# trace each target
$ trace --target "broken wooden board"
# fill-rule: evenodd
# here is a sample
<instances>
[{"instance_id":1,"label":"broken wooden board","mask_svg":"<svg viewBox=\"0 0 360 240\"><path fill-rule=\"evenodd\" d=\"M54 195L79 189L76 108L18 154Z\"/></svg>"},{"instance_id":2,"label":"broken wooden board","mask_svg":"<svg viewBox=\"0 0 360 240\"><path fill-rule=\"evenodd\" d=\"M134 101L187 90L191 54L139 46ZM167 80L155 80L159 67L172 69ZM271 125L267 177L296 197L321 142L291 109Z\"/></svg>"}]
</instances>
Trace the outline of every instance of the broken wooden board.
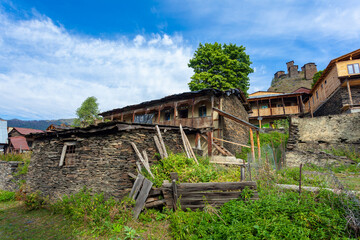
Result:
<instances>
[{"instance_id":1,"label":"broken wooden board","mask_svg":"<svg viewBox=\"0 0 360 240\"><path fill-rule=\"evenodd\" d=\"M137 197L139 191L142 185L144 180L144 176L140 174L138 174L134 183L131 191L129 197L135 200Z\"/></svg>"},{"instance_id":2,"label":"broken wooden board","mask_svg":"<svg viewBox=\"0 0 360 240\"><path fill-rule=\"evenodd\" d=\"M133 215L136 220L143 209L145 207L145 203L150 191L153 184L152 182L145 178L144 177L143 183L137 198L133 212L134 215Z\"/></svg>"},{"instance_id":3,"label":"broken wooden board","mask_svg":"<svg viewBox=\"0 0 360 240\"><path fill-rule=\"evenodd\" d=\"M210 161L210 163L220 164L235 165L240 165L240 166L244 165L244 161L241 159L237 159L236 157L230 156L213 156Z\"/></svg>"}]
</instances>

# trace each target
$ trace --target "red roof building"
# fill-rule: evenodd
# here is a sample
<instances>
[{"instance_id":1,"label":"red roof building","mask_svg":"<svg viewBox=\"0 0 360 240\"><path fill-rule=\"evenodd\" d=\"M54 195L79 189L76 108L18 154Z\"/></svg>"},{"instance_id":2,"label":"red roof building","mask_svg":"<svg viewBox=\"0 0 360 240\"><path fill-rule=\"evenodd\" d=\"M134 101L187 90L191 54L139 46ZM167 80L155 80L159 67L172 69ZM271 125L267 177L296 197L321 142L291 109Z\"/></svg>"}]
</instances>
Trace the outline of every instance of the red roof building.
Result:
<instances>
[{"instance_id":1,"label":"red roof building","mask_svg":"<svg viewBox=\"0 0 360 240\"><path fill-rule=\"evenodd\" d=\"M9 151L12 152L18 152L29 151L30 149L27 142L25 137L23 136L18 136L14 137L9 137Z\"/></svg>"}]
</instances>

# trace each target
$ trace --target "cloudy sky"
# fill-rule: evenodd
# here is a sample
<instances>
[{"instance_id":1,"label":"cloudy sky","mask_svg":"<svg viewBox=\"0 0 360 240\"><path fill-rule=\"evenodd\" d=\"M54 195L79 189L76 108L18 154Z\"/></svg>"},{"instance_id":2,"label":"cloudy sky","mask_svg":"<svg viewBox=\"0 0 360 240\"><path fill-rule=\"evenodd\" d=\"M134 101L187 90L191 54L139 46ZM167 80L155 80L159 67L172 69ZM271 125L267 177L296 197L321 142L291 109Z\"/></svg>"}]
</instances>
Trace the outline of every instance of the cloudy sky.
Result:
<instances>
[{"instance_id":1,"label":"cloudy sky","mask_svg":"<svg viewBox=\"0 0 360 240\"><path fill-rule=\"evenodd\" d=\"M88 96L97 96L101 111L104 111L181 92L188 91L188 84L193 71L186 66L200 42L234 43L245 46L252 61L255 72L250 75L250 92L268 89L274 73L279 70L285 70L287 61L293 60L300 67L309 62L315 62L323 70L331 59L360 48L360 1L321 0L317 1L297 0L273 1L255 1L251 0L237 1L215 0L130 1L108 0L104 1L86 0L0 0L0 118L7 119L17 118L27 120L70 118L75 117L75 111Z\"/></svg>"}]
</instances>

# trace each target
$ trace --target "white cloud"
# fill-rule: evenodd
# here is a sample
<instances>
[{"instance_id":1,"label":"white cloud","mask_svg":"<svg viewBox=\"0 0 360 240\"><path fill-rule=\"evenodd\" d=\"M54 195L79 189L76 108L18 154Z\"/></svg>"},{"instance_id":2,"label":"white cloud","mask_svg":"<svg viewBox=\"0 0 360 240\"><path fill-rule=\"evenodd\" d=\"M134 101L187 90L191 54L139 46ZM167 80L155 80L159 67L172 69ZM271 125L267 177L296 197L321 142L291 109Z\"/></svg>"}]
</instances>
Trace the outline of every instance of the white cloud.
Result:
<instances>
[{"instance_id":1,"label":"white cloud","mask_svg":"<svg viewBox=\"0 0 360 240\"><path fill-rule=\"evenodd\" d=\"M50 18L42 16L26 20L14 20L0 10L0 78L1 94L0 117L15 116L25 119L52 119L74 117L75 111L88 96L96 96L102 111L108 110L188 90L187 84L193 71L186 66L194 50L183 42L181 36L174 36L155 34L151 36L137 35L134 39L130 40L124 37L117 40L97 39L85 36L79 36L71 34L63 27L55 25Z\"/></svg>"}]
</instances>

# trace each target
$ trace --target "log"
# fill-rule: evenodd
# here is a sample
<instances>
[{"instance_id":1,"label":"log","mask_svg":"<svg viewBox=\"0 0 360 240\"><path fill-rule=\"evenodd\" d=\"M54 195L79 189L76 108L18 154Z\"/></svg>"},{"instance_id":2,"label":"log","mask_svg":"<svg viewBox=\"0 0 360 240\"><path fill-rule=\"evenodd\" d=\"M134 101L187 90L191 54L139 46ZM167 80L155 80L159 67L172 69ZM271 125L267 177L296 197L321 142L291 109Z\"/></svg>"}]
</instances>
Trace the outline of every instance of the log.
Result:
<instances>
[{"instance_id":1,"label":"log","mask_svg":"<svg viewBox=\"0 0 360 240\"><path fill-rule=\"evenodd\" d=\"M178 192L182 192L187 191L187 192L198 191L203 191L216 190L220 191L235 190L240 190L246 188L244 187L248 187L251 189L256 189L257 187L256 182L250 181L245 181L243 182L220 182L198 183L181 183L177 185ZM165 188L169 189L172 187L172 183L163 183L162 187L163 191Z\"/></svg>"},{"instance_id":2,"label":"log","mask_svg":"<svg viewBox=\"0 0 360 240\"><path fill-rule=\"evenodd\" d=\"M145 206L147 208L151 208L161 206L165 204L166 203L165 199L160 199L162 200L158 200L150 203L146 203Z\"/></svg>"},{"instance_id":3,"label":"log","mask_svg":"<svg viewBox=\"0 0 360 240\"><path fill-rule=\"evenodd\" d=\"M187 156L187 158L191 158L190 154L188 150L187 144L186 143L185 138L183 133L181 123L180 125L180 131L183 144L185 152Z\"/></svg>"},{"instance_id":4,"label":"log","mask_svg":"<svg viewBox=\"0 0 360 240\"><path fill-rule=\"evenodd\" d=\"M154 137L155 144L157 148L161 158L163 158L161 159L165 158L165 156L162 149L161 145L157 136L155 134Z\"/></svg>"}]
</instances>

